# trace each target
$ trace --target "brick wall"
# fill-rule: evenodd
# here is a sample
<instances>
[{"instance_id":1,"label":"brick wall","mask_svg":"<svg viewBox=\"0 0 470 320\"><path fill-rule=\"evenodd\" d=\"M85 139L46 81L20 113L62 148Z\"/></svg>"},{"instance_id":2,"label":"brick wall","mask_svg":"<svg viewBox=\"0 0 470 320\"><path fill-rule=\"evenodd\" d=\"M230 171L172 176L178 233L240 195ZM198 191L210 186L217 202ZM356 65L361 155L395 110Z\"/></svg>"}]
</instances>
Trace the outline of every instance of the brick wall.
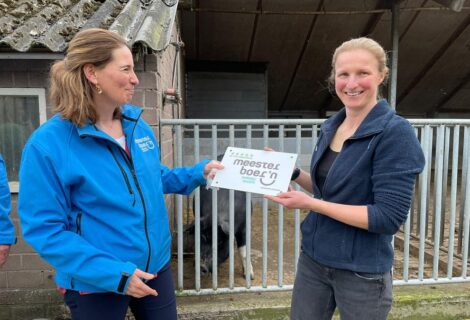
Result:
<instances>
[{"instance_id":1,"label":"brick wall","mask_svg":"<svg viewBox=\"0 0 470 320\"><path fill-rule=\"evenodd\" d=\"M13 246L7 262L0 271L0 320L11 320L43 318L52 319L67 319L68 315L61 296L55 289L55 284L53 278L54 273L52 268L36 254L32 248L22 239L17 213L17 193L12 193L12 218L16 227L18 243ZM154 54L144 54L136 63L136 72L140 82L133 99L132 103L144 108L143 118L152 126L158 139L160 135L158 121L159 117L172 118L181 114L181 104L163 103L163 91L172 86L174 58L180 58L175 45L169 45L165 51ZM45 88L48 95L48 72L52 60L0 60L0 88ZM162 159L163 164L173 167L173 137L170 130L164 130L161 134L161 147L165 155ZM172 213L173 201L172 197L167 197L168 213ZM178 23L175 23L172 40L176 40L179 33ZM46 98L48 119L52 114L50 101ZM180 76L176 73L174 77Z\"/></svg>"}]
</instances>

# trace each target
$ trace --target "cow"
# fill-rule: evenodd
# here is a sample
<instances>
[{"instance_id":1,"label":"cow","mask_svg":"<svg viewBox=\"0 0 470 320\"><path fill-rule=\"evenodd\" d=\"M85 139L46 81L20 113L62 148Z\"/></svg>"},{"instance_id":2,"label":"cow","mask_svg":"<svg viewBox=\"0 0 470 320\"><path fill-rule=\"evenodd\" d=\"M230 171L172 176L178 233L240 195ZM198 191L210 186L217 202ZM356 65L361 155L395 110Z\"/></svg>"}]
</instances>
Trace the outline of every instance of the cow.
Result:
<instances>
[{"instance_id":1,"label":"cow","mask_svg":"<svg viewBox=\"0 0 470 320\"><path fill-rule=\"evenodd\" d=\"M201 187L200 190L200 244L201 260L200 269L202 275L209 275L212 271L212 190ZM229 190L225 189L218 189L217 194L217 266L226 261L229 256L229 232L230 228L229 217ZM234 191L234 235L243 267L243 273L245 276L247 270L246 263L246 192ZM254 274L252 265L250 260L248 267L250 278L254 280ZM189 228L189 233L194 235L194 221ZM193 212L195 212L195 202L193 198Z\"/></svg>"}]
</instances>

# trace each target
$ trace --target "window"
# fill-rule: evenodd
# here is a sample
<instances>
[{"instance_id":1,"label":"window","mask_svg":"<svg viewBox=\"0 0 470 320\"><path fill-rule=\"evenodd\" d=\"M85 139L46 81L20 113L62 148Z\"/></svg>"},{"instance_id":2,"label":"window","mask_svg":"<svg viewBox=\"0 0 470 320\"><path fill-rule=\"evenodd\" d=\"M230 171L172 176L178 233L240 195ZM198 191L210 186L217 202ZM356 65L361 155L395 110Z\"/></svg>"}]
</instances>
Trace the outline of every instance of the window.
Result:
<instances>
[{"instance_id":1,"label":"window","mask_svg":"<svg viewBox=\"0 0 470 320\"><path fill-rule=\"evenodd\" d=\"M10 183L10 188L12 192L17 192L18 186L17 184L21 153L25 143L33 131L42 123L46 121L46 112L45 89L41 88L0 88L0 152L5 160L7 167L7 172Z\"/></svg>"}]
</instances>

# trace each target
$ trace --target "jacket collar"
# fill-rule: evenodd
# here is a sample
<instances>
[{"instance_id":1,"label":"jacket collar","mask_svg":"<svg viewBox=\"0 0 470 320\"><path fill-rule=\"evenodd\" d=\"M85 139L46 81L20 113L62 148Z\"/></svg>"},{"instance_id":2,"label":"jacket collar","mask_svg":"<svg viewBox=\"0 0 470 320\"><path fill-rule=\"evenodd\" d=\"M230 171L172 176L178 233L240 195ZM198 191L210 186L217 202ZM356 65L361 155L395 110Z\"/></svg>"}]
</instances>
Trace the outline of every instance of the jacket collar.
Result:
<instances>
[{"instance_id":1,"label":"jacket collar","mask_svg":"<svg viewBox=\"0 0 470 320\"><path fill-rule=\"evenodd\" d=\"M360 138L368 135L377 133L382 131L390 119L395 115L395 111L389 105L386 100L379 100L377 104L373 107L354 134L350 139ZM342 108L341 110L329 119L323 124L322 129L326 133L335 132L338 127L344 120L346 116L345 108Z\"/></svg>"},{"instance_id":2,"label":"jacket collar","mask_svg":"<svg viewBox=\"0 0 470 320\"><path fill-rule=\"evenodd\" d=\"M126 104L121 107L121 111L123 119L132 122L128 124L123 121L123 129L126 134L127 135L132 128L133 128L140 117L143 111L142 109L135 106L128 104ZM81 127L77 127L78 133L80 137L89 136L87 135L99 136L104 138L108 138L108 135L97 129L95 125L89 120L88 123Z\"/></svg>"}]
</instances>

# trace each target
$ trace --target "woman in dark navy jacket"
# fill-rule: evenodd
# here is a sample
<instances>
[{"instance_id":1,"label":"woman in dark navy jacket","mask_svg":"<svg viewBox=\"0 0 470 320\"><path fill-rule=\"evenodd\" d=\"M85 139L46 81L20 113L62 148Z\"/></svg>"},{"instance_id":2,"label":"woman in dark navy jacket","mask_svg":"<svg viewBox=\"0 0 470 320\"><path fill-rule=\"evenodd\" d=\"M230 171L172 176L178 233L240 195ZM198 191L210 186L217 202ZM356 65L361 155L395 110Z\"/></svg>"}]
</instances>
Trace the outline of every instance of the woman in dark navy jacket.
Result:
<instances>
[{"instance_id":1,"label":"woman in dark navy jacket","mask_svg":"<svg viewBox=\"0 0 470 320\"><path fill-rule=\"evenodd\" d=\"M345 42L337 48L333 56L330 81L345 107L322 125L320 135L312 157L310 174L296 169L293 175L295 182L314 195L312 197L300 191L290 191L268 198L287 207L311 210L302 224L302 252L298 262L298 269L293 291L291 319L330 319L337 306L342 319L386 319L392 305L392 284L391 271L393 259L392 237L406 219L411 203L416 176L422 171L425 163L423 152L412 127L406 120L398 116L385 100L379 100L379 87L387 78L386 54L378 43L368 38L358 38Z\"/></svg>"}]
</instances>

